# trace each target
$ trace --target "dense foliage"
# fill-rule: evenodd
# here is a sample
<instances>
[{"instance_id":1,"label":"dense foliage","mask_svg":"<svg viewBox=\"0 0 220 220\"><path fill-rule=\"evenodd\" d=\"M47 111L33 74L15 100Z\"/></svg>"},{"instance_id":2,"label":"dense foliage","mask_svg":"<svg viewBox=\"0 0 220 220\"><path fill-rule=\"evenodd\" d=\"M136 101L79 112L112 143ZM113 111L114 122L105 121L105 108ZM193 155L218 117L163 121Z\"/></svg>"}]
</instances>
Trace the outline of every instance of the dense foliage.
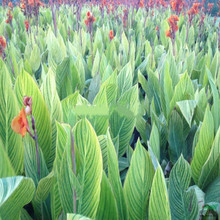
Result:
<instances>
[{"instance_id":1,"label":"dense foliage","mask_svg":"<svg viewBox=\"0 0 220 220\"><path fill-rule=\"evenodd\" d=\"M52 2L47 6L38 0L23 0L16 6L10 3L0 7L0 189L0 219L106 219L148 219L153 220L183 219L192 220L210 217L217 218L220 214L220 50L220 30L218 20L210 17L212 5L205 11L203 3L188 4L182 0L160 1L133 1L129 4L125 2L108 1L88 3L77 2L68 4L62 1Z\"/></svg>"}]
</instances>

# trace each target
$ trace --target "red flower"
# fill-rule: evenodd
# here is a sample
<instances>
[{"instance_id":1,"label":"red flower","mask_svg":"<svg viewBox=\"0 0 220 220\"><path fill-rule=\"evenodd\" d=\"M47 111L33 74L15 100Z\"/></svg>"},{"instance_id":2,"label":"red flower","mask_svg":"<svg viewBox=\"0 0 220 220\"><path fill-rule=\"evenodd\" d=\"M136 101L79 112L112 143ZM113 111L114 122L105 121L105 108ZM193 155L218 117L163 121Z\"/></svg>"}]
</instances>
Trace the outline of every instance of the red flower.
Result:
<instances>
[{"instance_id":1,"label":"red flower","mask_svg":"<svg viewBox=\"0 0 220 220\"><path fill-rule=\"evenodd\" d=\"M109 35L110 40L112 40L114 38L113 31L114 30L110 30Z\"/></svg>"},{"instance_id":2,"label":"red flower","mask_svg":"<svg viewBox=\"0 0 220 220\"><path fill-rule=\"evenodd\" d=\"M8 8L9 6L12 10L13 8L13 4L14 3L10 2L8 4Z\"/></svg>"},{"instance_id":3,"label":"red flower","mask_svg":"<svg viewBox=\"0 0 220 220\"><path fill-rule=\"evenodd\" d=\"M144 4L142 0L139 2L139 7L142 8L144 7Z\"/></svg>"},{"instance_id":4,"label":"red flower","mask_svg":"<svg viewBox=\"0 0 220 220\"><path fill-rule=\"evenodd\" d=\"M27 118L26 119L26 114L24 109L23 107L21 111L20 111L19 115L14 118L11 124L11 128L12 128L14 132L19 133L24 137L27 131L30 130Z\"/></svg>"},{"instance_id":5,"label":"red flower","mask_svg":"<svg viewBox=\"0 0 220 220\"><path fill-rule=\"evenodd\" d=\"M0 56L1 58L3 54L6 46L6 42L4 37L2 36L0 36Z\"/></svg>"},{"instance_id":6,"label":"red flower","mask_svg":"<svg viewBox=\"0 0 220 220\"><path fill-rule=\"evenodd\" d=\"M157 31L159 31L159 27L157 25L155 29Z\"/></svg>"},{"instance_id":7,"label":"red flower","mask_svg":"<svg viewBox=\"0 0 220 220\"><path fill-rule=\"evenodd\" d=\"M179 21L179 17L176 15L171 15L168 19L169 24L170 26L169 30L167 30L165 34L166 34L166 36L171 38L174 39L175 37L175 33L178 29L178 27L177 22Z\"/></svg>"},{"instance_id":8,"label":"red flower","mask_svg":"<svg viewBox=\"0 0 220 220\"><path fill-rule=\"evenodd\" d=\"M24 20L26 31L30 30L29 29L29 21L27 19L25 22Z\"/></svg>"}]
</instances>

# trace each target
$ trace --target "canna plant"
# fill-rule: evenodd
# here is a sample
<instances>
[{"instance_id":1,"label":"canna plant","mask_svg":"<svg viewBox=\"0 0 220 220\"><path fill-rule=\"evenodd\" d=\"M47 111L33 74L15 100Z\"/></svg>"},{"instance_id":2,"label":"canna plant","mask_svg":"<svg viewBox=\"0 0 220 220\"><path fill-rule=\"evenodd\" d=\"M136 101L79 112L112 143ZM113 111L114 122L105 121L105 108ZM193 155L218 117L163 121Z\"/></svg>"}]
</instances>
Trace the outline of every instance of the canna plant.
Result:
<instances>
[{"instance_id":1,"label":"canna plant","mask_svg":"<svg viewBox=\"0 0 220 220\"><path fill-rule=\"evenodd\" d=\"M220 196L219 191L220 177L220 89L220 75L219 30L218 25L214 25L210 15L211 5L205 15L203 8L205 4L193 2L190 6L185 1L173 0L169 3L164 1L107 1L50 1L48 6L39 1L21 1L17 6L4 3L4 7L0 6L0 89L0 219L120 219L193 219L219 218ZM10 24L5 23L9 9L13 16Z\"/></svg>"}]
</instances>

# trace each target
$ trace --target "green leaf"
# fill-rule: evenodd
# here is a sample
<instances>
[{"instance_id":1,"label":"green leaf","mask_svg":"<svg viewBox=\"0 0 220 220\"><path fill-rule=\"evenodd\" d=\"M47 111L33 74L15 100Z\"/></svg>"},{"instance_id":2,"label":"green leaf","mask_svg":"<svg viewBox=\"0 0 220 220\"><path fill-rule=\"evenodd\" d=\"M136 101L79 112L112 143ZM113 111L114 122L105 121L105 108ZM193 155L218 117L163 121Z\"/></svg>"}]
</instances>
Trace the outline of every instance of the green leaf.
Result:
<instances>
[{"instance_id":1,"label":"green leaf","mask_svg":"<svg viewBox=\"0 0 220 220\"><path fill-rule=\"evenodd\" d=\"M169 202L167 191L167 189L165 179L163 173L163 172L160 166L159 165L154 176L152 185L150 198L149 205L149 220L161 219L171 220L171 216Z\"/></svg>"},{"instance_id":2,"label":"green leaf","mask_svg":"<svg viewBox=\"0 0 220 220\"><path fill-rule=\"evenodd\" d=\"M16 81L15 88L15 90L20 107L23 105L23 98L24 96L28 96L32 97L33 103L33 110L32 108L33 115L35 119L37 135L38 135L38 141L39 145L43 152L46 162L48 162L50 157L51 151L51 142L52 138L51 129L51 122L49 112L47 108L46 104L40 91L37 85L31 76L23 70L18 77Z\"/></svg>"},{"instance_id":3,"label":"green leaf","mask_svg":"<svg viewBox=\"0 0 220 220\"><path fill-rule=\"evenodd\" d=\"M195 100L183 100L185 101L181 101L177 102L177 104L179 107L183 115L190 127L191 127L191 124L194 113L197 103Z\"/></svg>"},{"instance_id":4,"label":"green leaf","mask_svg":"<svg viewBox=\"0 0 220 220\"><path fill-rule=\"evenodd\" d=\"M101 186L100 188L103 167L102 166L102 160L101 149L95 132L88 120L84 119L77 123L73 130L74 135L75 145L80 156L80 164L77 165L78 174L78 178L79 182L82 187L81 194L77 205L78 205L77 209L80 214L93 218L97 215L96 214L99 202L100 194ZM86 132L86 137L85 135Z\"/></svg>"},{"instance_id":5,"label":"green leaf","mask_svg":"<svg viewBox=\"0 0 220 220\"><path fill-rule=\"evenodd\" d=\"M216 202L220 203L220 190L219 192L220 184L220 176L216 178L208 187L205 191L205 202L207 203L212 202Z\"/></svg>"},{"instance_id":6,"label":"green leaf","mask_svg":"<svg viewBox=\"0 0 220 220\"><path fill-rule=\"evenodd\" d=\"M56 87L55 76L51 69L49 69L47 76L42 85L42 87L41 89L45 102L47 105L49 111L51 123L52 131L52 144L50 156L48 163L48 168L51 169L53 165L53 162L55 158L56 140L56 136L57 132L56 127L56 121L62 122L63 118L63 113L61 103L59 97L57 93Z\"/></svg>"},{"instance_id":7,"label":"green leaf","mask_svg":"<svg viewBox=\"0 0 220 220\"><path fill-rule=\"evenodd\" d=\"M138 93L138 89L137 85L131 88L123 94L123 96L119 99L117 107L113 107L112 112L110 116L109 122L111 131L112 139L119 137L119 150L118 154L120 158L125 152L131 138L135 124L135 116L137 115L139 106Z\"/></svg>"},{"instance_id":8,"label":"green leaf","mask_svg":"<svg viewBox=\"0 0 220 220\"><path fill-rule=\"evenodd\" d=\"M212 115L209 109L209 107L207 107L203 122L200 131L198 141L196 146L195 151L191 165L192 169L192 175L195 182L198 183L199 177L201 176L202 168L206 161L208 157L211 150L211 148L214 136L214 123Z\"/></svg>"},{"instance_id":9,"label":"green leaf","mask_svg":"<svg viewBox=\"0 0 220 220\"><path fill-rule=\"evenodd\" d=\"M201 175L199 179L198 185L203 189L211 183L220 173L220 128L219 128L215 137L211 151L207 160L202 168Z\"/></svg>"},{"instance_id":10,"label":"green leaf","mask_svg":"<svg viewBox=\"0 0 220 220\"><path fill-rule=\"evenodd\" d=\"M170 118L169 125L168 135L169 149L170 157L171 161L175 163L183 152L185 156L185 146L183 132L183 122L181 118L177 112L175 111L174 110Z\"/></svg>"},{"instance_id":11,"label":"green leaf","mask_svg":"<svg viewBox=\"0 0 220 220\"><path fill-rule=\"evenodd\" d=\"M194 190L193 189L188 191L187 190L190 184L191 178L191 170L190 166L187 161L185 161L182 155L181 155L177 162L172 169L170 174L169 183L169 197L171 212L172 219L183 219L188 220L192 219L192 220L196 219L196 218L198 214L198 208L196 195Z\"/></svg>"},{"instance_id":12,"label":"green leaf","mask_svg":"<svg viewBox=\"0 0 220 220\"><path fill-rule=\"evenodd\" d=\"M47 198L52 188L54 181L54 175L52 171L49 175L41 179L38 184L33 200L34 201L32 201L35 212L35 216L37 216L41 217L43 211L42 207L43 203ZM46 217L45 214L44 217Z\"/></svg>"},{"instance_id":13,"label":"green leaf","mask_svg":"<svg viewBox=\"0 0 220 220\"><path fill-rule=\"evenodd\" d=\"M178 83L175 88L173 97L170 103L170 113L172 112L176 104L176 102L180 101L185 100L193 99L194 93L194 88L191 80L186 72L181 78L179 82Z\"/></svg>"},{"instance_id":14,"label":"green leaf","mask_svg":"<svg viewBox=\"0 0 220 220\"><path fill-rule=\"evenodd\" d=\"M2 195L0 198L0 218L5 219L19 219L20 212L23 206L29 203L33 197L35 189L34 183L32 179L21 176L15 176L17 177L12 177L4 178L0 179L0 191Z\"/></svg>"},{"instance_id":15,"label":"green leaf","mask_svg":"<svg viewBox=\"0 0 220 220\"><path fill-rule=\"evenodd\" d=\"M136 147L132 156L131 163L125 180L124 187L124 193L128 207L129 219L146 219L147 215L147 211L149 195L153 179L154 173L154 168L150 158L149 154L144 148L141 144L139 140L138 141Z\"/></svg>"},{"instance_id":16,"label":"green leaf","mask_svg":"<svg viewBox=\"0 0 220 220\"><path fill-rule=\"evenodd\" d=\"M0 142L0 178L12 176L16 175L15 174L15 172L13 168L9 158L6 152L5 152L1 139Z\"/></svg>"},{"instance_id":17,"label":"green leaf","mask_svg":"<svg viewBox=\"0 0 220 220\"><path fill-rule=\"evenodd\" d=\"M7 154L12 166L13 167L16 174L22 172L23 170L23 154L24 150L21 135L16 133L12 130L11 125L13 118L19 114L19 109L18 104L16 98L12 89L12 84L7 70L1 60L0 62L0 90L1 94L0 99L0 138L1 138L5 153Z\"/></svg>"},{"instance_id":18,"label":"green leaf","mask_svg":"<svg viewBox=\"0 0 220 220\"><path fill-rule=\"evenodd\" d=\"M113 190L105 173L104 171L103 173L101 185L101 188L99 206L97 212L96 219L99 220L103 220L103 219L107 220L118 219L118 213L117 209L116 200L113 193Z\"/></svg>"},{"instance_id":19,"label":"green leaf","mask_svg":"<svg viewBox=\"0 0 220 220\"><path fill-rule=\"evenodd\" d=\"M126 220L128 219L128 212L126 203L123 191L119 173L118 161L117 156L114 145L113 144L109 133L108 131L107 135L108 163L108 173L109 181L111 184L116 201L117 205L119 219Z\"/></svg>"},{"instance_id":20,"label":"green leaf","mask_svg":"<svg viewBox=\"0 0 220 220\"><path fill-rule=\"evenodd\" d=\"M213 78L210 72L207 67L207 72L209 83L210 83L213 96L213 106L212 108L213 112L213 116L215 128L215 131L216 133L220 125L220 112L219 114L220 99L219 92L216 86Z\"/></svg>"},{"instance_id":21,"label":"green leaf","mask_svg":"<svg viewBox=\"0 0 220 220\"><path fill-rule=\"evenodd\" d=\"M126 91L132 87L132 83L133 81L131 65L130 63L129 63L125 65L118 75L118 83L119 93L119 97Z\"/></svg>"},{"instance_id":22,"label":"green leaf","mask_svg":"<svg viewBox=\"0 0 220 220\"><path fill-rule=\"evenodd\" d=\"M77 214L72 214L68 213L67 216L67 220L92 220L90 218Z\"/></svg>"},{"instance_id":23,"label":"green leaf","mask_svg":"<svg viewBox=\"0 0 220 220\"><path fill-rule=\"evenodd\" d=\"M150 146L155 156L157 157L158 161L160 161L160 135L157 127L155 123L153 123L153 125L150 136L149 143Z\"/></svg>"}]
</instances>

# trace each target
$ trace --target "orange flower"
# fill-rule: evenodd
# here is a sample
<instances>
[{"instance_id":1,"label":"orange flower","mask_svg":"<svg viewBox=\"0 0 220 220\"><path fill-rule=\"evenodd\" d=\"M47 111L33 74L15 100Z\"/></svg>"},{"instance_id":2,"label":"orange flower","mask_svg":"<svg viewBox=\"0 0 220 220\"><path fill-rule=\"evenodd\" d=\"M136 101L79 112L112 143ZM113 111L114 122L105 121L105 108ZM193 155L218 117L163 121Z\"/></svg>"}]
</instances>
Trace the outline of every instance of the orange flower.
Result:
<instances>
[{"instance_id":1,"label":"orange flower","mask_svg":"<svg viewBox=\"0 0 220 220\"><path fill-rule=\"evenodd\" d=\"M8 8L9 6L12 10L13 8L13 4L14 3L10 2L8 4Z\"/></svg>"},{"instance_id":2,"label":"orange flower","mask_svg":"<svg viewBox=\"0 0 220 220\"><path fill-rule=\"evenodd\" d=\"M13 120L11 124L11 127L14 132L19 133L24 137L27 131L30 130L27 118L26 119L26 114L24 108L22 108L21 112L20 110L19 116L16 116Z\"/></svg>"},{"instance_id":3,"label":"orange flower","mask_svg":"<svg viewBox=\"0 0 220 220\"><path fill-rule=\"evenodd\" d=\"M87 18L88 18L92 15L91 14L88 10L87 14Z\"/></svg>"},{"instance_id":4,"label":"orange flower","mask_svg":"<svg viewBox=\"0 0 220 220\"><path fill-rule=\"evenodd\" d=\"M166 30L165 35L167 36L165 37L170 37L171 39L171 34L170 30Z\"/></svg>"},{"instance_id":5,"label":"orange flower","mask_svg":"<svg viewBox=\"0 0 220 220\"><path fill-rule=\"evenodd\" d=\"M26 31L30 30L29 29L29 21L27 19L25 22L24 20Z\"/></svg>"},{"instance_id":6,"label":"orange flower","mask_svg":"<svg viewBox=\"0 0 220 220\"><path fill-rule=\"evenodd\" d=\"M0 36L0 56L1 58L4 53L4 51L6 46L6 42L4 37L2 36Z\"/></svg>"},{"instance_id":7,"label":"orange flower","mask_svg":"<svg viewBox=\"0 0 220 220\"><path fill-rule=\"evenodd\" d=\"M142 8L144 7L144 4L142 0L139 2L139 7Z\"/></svg>"},{"instance_id":8,"label":"orange flower","mask_svg":"<svg viewBox=\"0 0 220 220\"><path fill-rule=\"evenodd\" d=\"M110 40L112 40L114 38L113 31L114 30L110 30L109 35Z\"/></svg>"}]
</instances>

